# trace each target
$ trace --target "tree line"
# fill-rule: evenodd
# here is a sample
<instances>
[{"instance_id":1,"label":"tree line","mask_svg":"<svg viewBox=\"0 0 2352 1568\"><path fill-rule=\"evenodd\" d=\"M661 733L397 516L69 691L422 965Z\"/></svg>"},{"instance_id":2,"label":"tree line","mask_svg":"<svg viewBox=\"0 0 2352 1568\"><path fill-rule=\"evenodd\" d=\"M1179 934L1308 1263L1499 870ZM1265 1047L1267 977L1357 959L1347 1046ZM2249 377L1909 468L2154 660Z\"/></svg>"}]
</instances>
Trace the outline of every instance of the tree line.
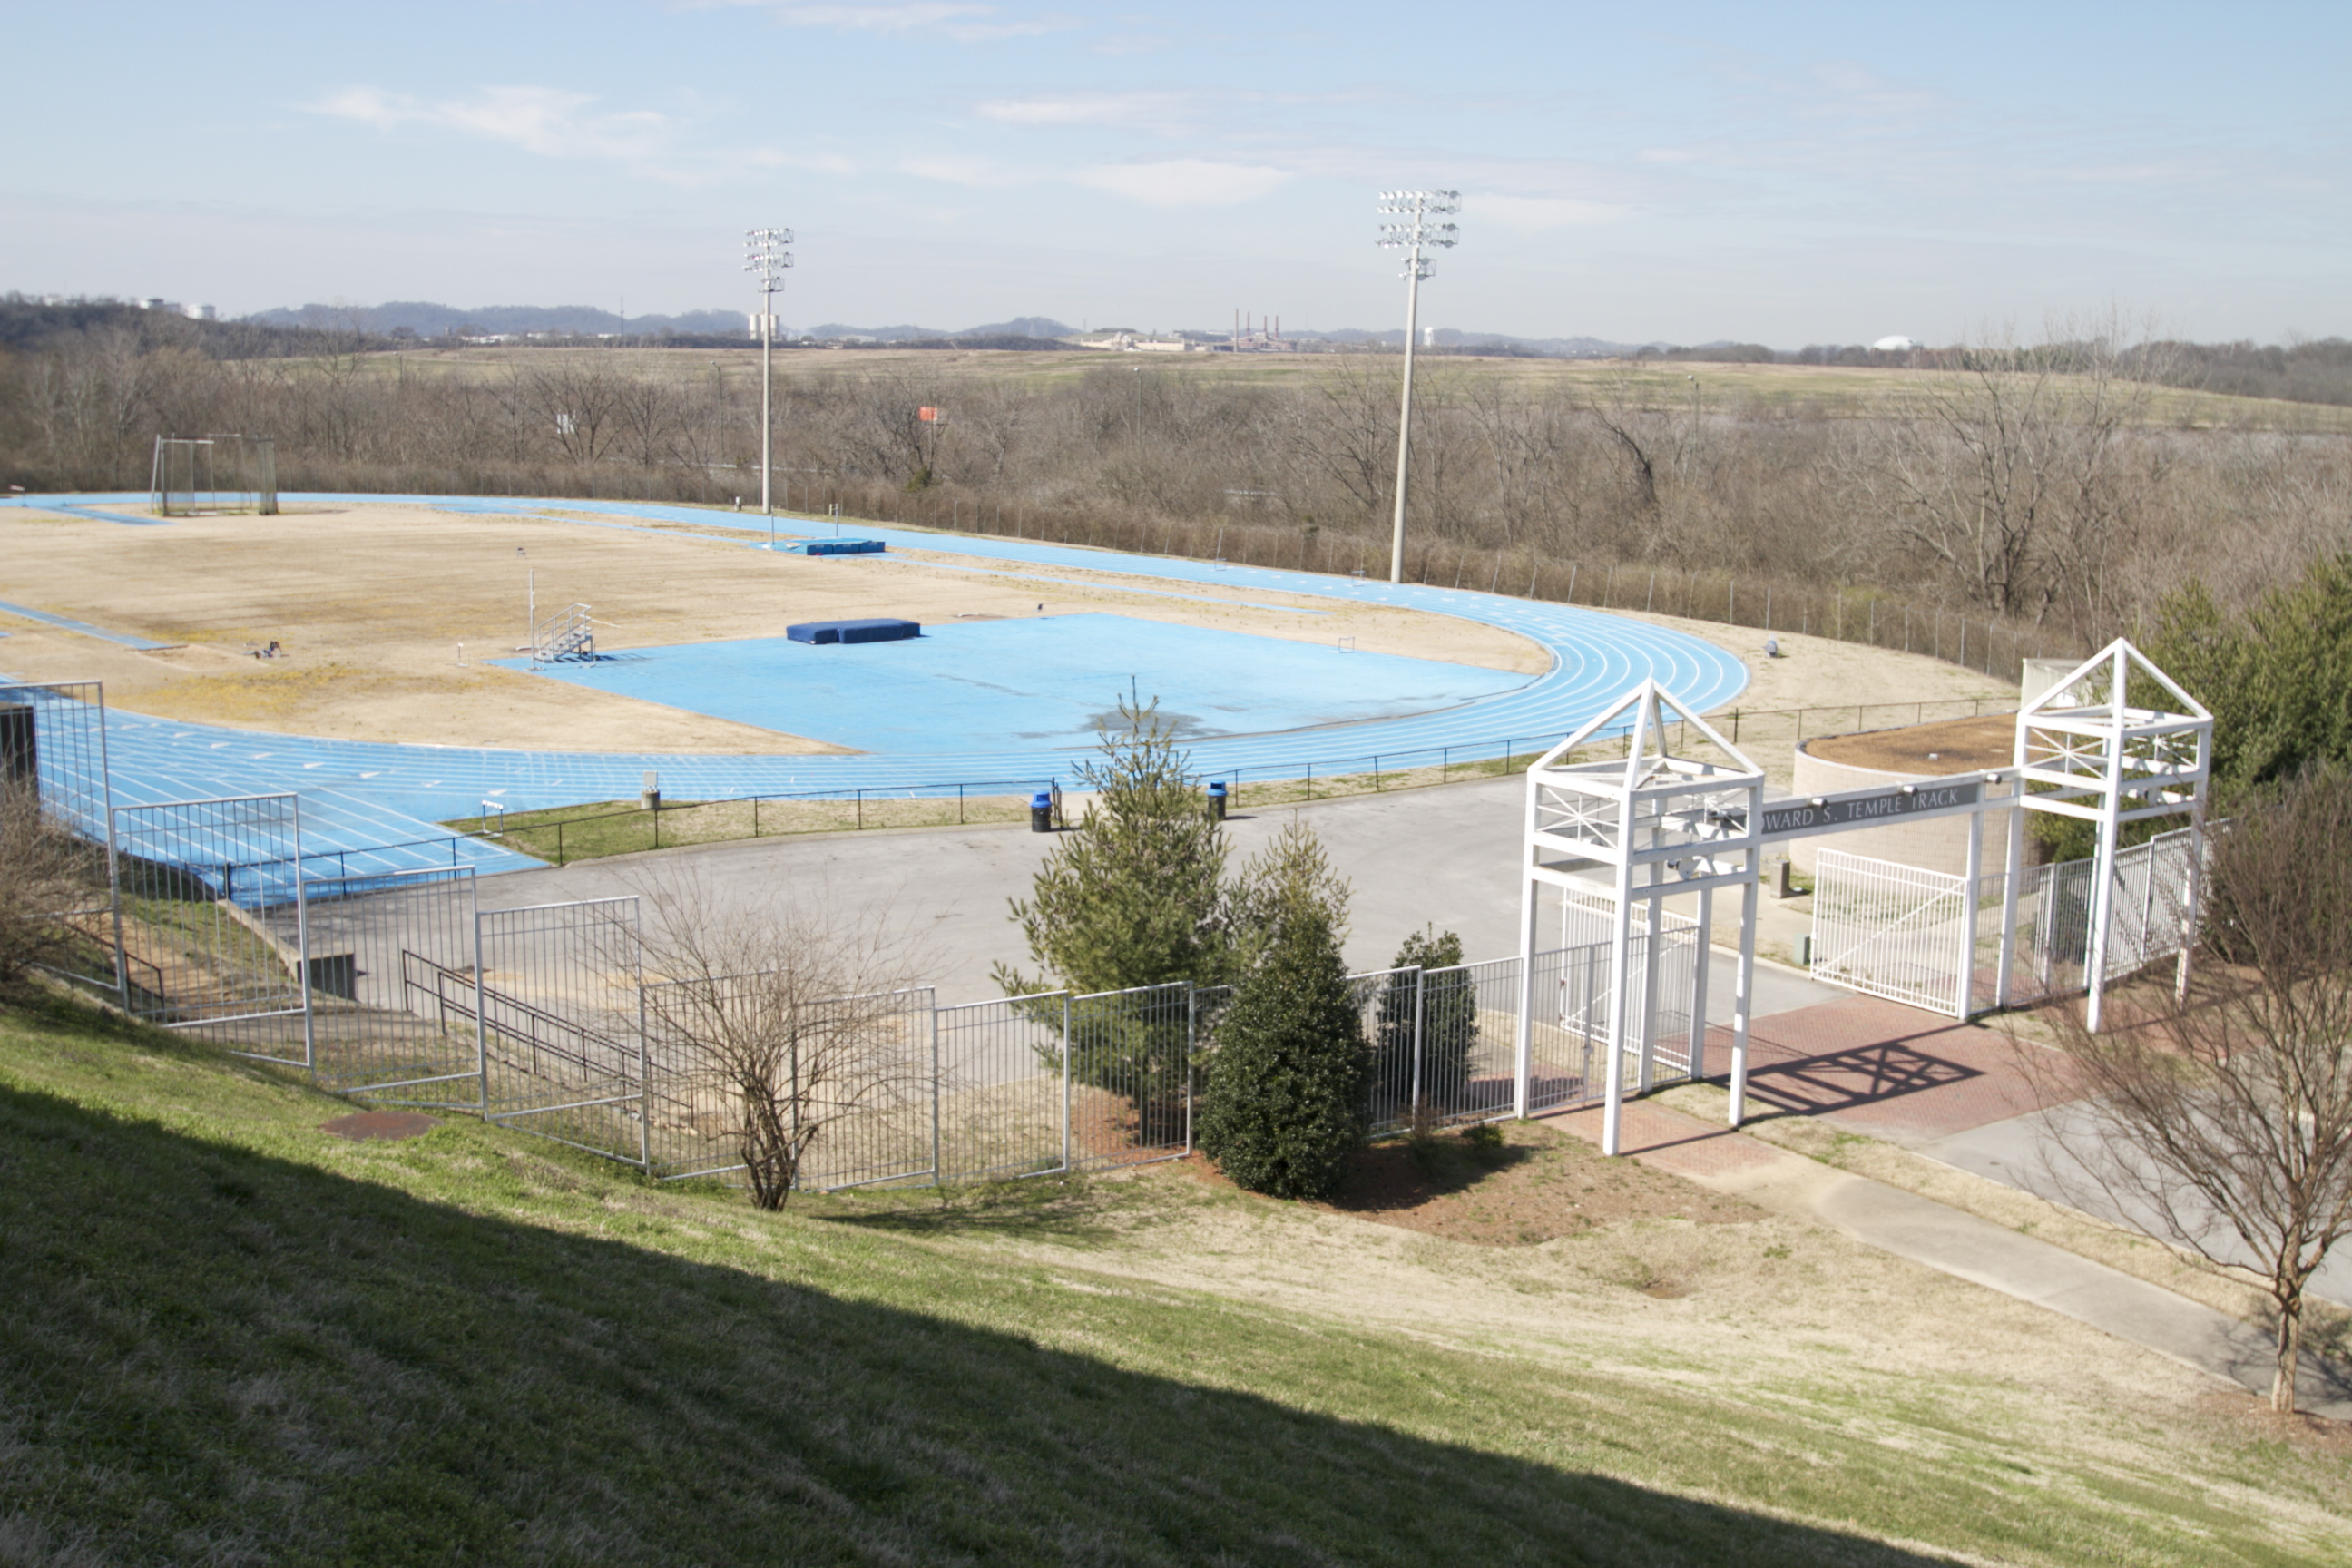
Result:
<instances>
[{"instance_id":1,"label":"tree line","mask_svg":"<svg viewBox=\"0 0 2352 1568\"><path fill-rule=\"evenodd\" d=\"M1420 377L1410 523L1416 578L1588 602L1604 574L1614 607L1623 581L1684 584L1682 612L1749 622L1773 601L1807 604L1774 629L1843 627L1845 592L1979 618L2011 633L2011 651L2068 651L2135 626L2181 581L2199 579L2224 604L2242 603L2352 538L2352 445L2343 434L2168 425L2163 386L2189 374L2158 345L2079 331L2049 343L1957 353L1894 375L1859 409L1723 393L1679 364L1622 364L1570 378L1505 362L1442 356ZM1120 358L1047 379L1021 361L996 374L913 356L799 359L780 374L775 404L777 494L785 507L1333 571L1384 574L1398 417L1393 355L1318 356L1276 380ZM481 363L376 353L366 340L310 331L293 353L237 353L241 326L92 308L34 332L0 308L0 471L30 490L143 486L155 435L230 432L275 437L281 489L602 496L728 505L759 492L758 385L747 356L540 352ZM1721 612L1705 608L1695 577L1733 585Z\"/></svg>"}]
</instances>

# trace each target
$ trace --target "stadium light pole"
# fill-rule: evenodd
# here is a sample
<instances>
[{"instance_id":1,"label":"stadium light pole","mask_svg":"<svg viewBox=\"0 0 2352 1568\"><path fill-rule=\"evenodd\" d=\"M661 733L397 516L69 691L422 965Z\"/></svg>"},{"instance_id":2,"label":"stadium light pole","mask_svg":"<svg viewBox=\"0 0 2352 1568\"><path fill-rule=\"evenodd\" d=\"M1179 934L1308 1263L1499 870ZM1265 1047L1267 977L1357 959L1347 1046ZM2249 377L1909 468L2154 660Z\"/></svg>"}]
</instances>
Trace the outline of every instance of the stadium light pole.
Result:
<instances>
[{"instance_id":1,"label":"stadium light pole","mask_svg":"<svg viewBox=\"0 0 2352 1568\"><path fill-rule=\"evenodd\" d=\"M764 304L761 314L761 506L771 524L770 548L774 548L774 514L772 488L772 426L771 408L773 297L783 286L782 273L793 266L791 253L784 247L794 242L791 229L769 227L748 230L745 270L755 275Z\"/></svg>"},{"instance_id":2,"label":"stadium light pole","mask_svg":"<svg viewBox=\"0 0 2352 1568\"><path fill-rule=\"evenodd\" d=\"M1418 282L1431 275L1431 262L1423 256L1424 247L1450 247L1458 243L1456 224L1433 221L1459 211L1458 190L1409 191L1380 192L1379 213L1402 220L1381 225L1378 246L1408 250L1403 276L1409 286L1392 540L1391 583L1402 584L1411 434L1413 365L1417 328Z\"/></svg>"}]
</instances>

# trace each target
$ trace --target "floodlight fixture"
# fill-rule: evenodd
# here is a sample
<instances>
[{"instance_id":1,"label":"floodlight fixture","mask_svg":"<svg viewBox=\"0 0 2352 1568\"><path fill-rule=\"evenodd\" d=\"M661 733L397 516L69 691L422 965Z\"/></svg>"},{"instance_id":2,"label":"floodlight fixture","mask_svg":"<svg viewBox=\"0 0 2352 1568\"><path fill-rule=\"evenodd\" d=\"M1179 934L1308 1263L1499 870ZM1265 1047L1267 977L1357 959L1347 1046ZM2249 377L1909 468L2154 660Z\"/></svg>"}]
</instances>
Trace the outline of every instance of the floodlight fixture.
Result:
<instances>
[{"instance_id":1,"label":"floodlight fixture","mask_svg":"<svg viewBox=\"0 0 2352 1568\"><path fill-rule=\"evenodd\" d=\"M774 321L772 300L783 286L783 273L793 266L792 255L786 247L794 242L790 228L764 227L747 230L745 270L753 275L762 299L760 326L761 351L761 489L762 510L769 516L771 527L770 547L774 549L774 513L771 479L772 471L772 357Z\"/></svg>"},{"instance_id":2,"label":"floodlight fixture","mask_svg":"<svg viewBox=\"0 0 2352 1568\"><path fill-rule=\"evenodd\" d=\"M1425 248L1450 247L1458 243L1458 225L1436 221L1459 211L1459 190L1391 190L1379 193L1379 215L1403 220L1381 225L1376 244L1382 247L1406 250L1402 275L1408 285L1408 293L1398 462L1394 496L1391 582L1402 583L1411 440L1413 363L1417 333L1418 283L1432 275L1432 262L1423 253Z\"/></svg>"}]
</instances>

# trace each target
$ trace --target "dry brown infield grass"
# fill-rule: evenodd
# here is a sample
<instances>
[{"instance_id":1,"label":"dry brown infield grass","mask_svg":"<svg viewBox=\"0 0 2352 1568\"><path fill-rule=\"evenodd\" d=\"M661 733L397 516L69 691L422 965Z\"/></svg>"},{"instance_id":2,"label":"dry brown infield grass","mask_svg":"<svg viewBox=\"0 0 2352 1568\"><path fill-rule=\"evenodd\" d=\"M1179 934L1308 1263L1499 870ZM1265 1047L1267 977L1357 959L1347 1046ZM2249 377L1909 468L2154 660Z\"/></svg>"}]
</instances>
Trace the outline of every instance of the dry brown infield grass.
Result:
<instances>
[{"instance_id":1,"label":"dry brown infield grass","mask_svg":"<svg viewBox=\"0 0 2352 1568\"><path fill-rule=\"evenodd\" d=\"M1105 551L1100 568L997 564L982 574L950 551L895 550L887 557L814 558L744 548L755 517L713 512L710 522L585 527L582 514L520 505L510 514L458 513L416 503L300 506L277 517L205 516L146 529L35 510L7 515L10 564L4 598L175 647L145 652L0 614L7 669L36 679L102 679L114 706L163 717L320 737L545 750L804 753L841 750L819 738L793 736L488 666L522 645L531 582L542 616L575 601L593 606L600 647L615 649L774 636L797 620L888 614L937 624L962 617L1106 613L1408 656L1536 674L1549 662L1542 647L1511 632L1456 617L1247 586L1176 585L1120 571L1125 557ZM1746 657L1754 677L1743 709L2004 697L2006 685L1933 659L1782 633L1780 659L1760 658L1761 632L1645 615ZM283 658L251 657L276 640Z\"/></svg>"}]
</instances>

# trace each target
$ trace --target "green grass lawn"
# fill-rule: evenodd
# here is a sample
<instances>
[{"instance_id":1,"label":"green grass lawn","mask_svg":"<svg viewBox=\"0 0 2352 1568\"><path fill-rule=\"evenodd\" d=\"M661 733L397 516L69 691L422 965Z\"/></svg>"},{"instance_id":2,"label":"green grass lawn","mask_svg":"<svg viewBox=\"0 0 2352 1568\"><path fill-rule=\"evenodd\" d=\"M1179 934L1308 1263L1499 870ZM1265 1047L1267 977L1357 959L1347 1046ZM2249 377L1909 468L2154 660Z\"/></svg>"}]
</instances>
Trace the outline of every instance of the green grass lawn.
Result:
<instances>
[{"instance_id":1,"label":"green grass lawn","mask_svg":"<svg viewBox=\"0 0 2352 1568\"><path fill-rule=\"evenodd\" d=\"M1158 1208L1207 1205L1235 1235L1287 1223L1286 1209L1167 1177L802 1204L772 1216L721 1188L657 1188L583 1154L459 1119L413 1142L352 1144L318 1130L351 1106L184 1041L65 1009L0 1015L0 1564L315 1563L1828 1563L2344 1562L2345 1457L2210 1427L2167 1435L2085 1413L2095 1431L2016 1431L1970 1417L1965 1389L1842 1381L1804 1389L1661 1347L1654 1362L1433 1342L1238 1294L1142 1283L1105 1266Z\"/></svg>"}]
</instances>

